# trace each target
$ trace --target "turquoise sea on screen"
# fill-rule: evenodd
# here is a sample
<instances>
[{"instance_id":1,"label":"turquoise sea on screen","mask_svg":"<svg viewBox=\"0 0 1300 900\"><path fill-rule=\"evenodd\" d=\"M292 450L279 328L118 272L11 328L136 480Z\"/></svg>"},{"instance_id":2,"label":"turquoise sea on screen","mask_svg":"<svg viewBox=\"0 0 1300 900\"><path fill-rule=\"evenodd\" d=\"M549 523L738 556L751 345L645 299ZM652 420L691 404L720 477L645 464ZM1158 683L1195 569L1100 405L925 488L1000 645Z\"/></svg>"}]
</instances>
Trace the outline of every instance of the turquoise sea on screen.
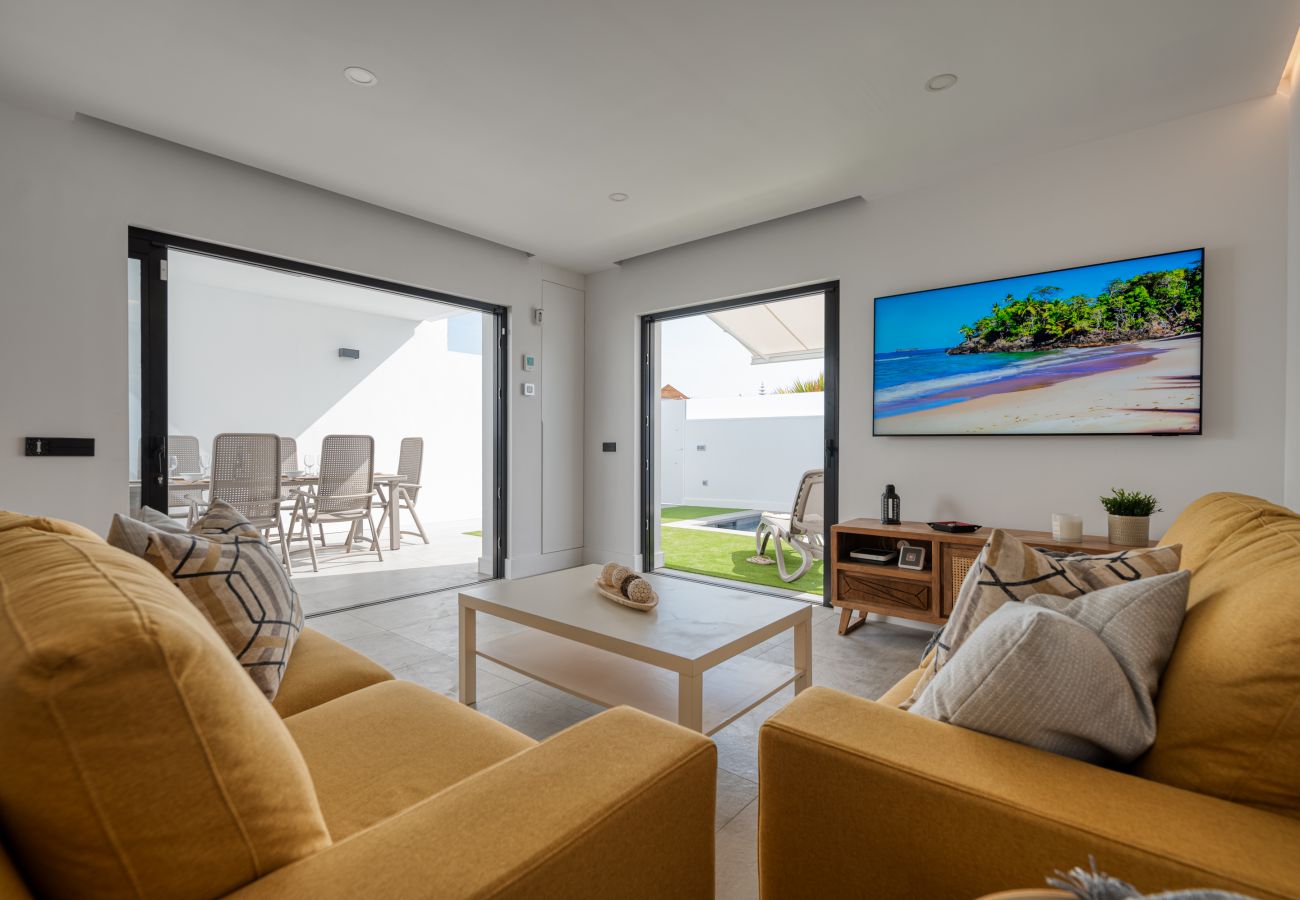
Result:
<instances>
[{"instance_id":1,"label":"turquoise sea on screen","mask_svg":"<svg viewBox=\"0 0 1300 900\"><path fill-rule=\"evenodd\" d=\"M1132 356L1149 355L1152 351L1134 344L1107 347L1004 353L948 354L944 348L901 350L877 354L875 358L875 417L879 419L957 403L975 397L1083 376L1131 364Z\"/></svg>"}]
</instances>

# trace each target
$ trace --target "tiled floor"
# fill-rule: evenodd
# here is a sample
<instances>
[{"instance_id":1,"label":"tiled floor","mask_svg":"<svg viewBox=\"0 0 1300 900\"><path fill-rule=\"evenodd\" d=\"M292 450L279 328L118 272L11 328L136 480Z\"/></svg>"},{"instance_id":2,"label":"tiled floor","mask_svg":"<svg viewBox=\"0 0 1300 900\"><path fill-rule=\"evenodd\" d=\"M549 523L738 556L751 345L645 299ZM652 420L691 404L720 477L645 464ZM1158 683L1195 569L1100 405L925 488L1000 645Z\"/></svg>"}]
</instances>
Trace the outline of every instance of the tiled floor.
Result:
<instances>
[{"instance_id":1,"label":"tiled floor","mask_svg":"<svg viewBox=\"0 0 1300 900\"><path fill-rule=\"evenodd\" d=\"M309 624L368 655L398 675L455 698L457 686L457 606L455 590L345 612L311 617ZM757 734L763 721L791 700L794 689L789 688L714 735L718 748L716 868L718 899L757 897ZM917 663L927 636L924 631L883 623L872 623L844 637L836 634L836 614L818 605L813 612L814 682L874 699ZM597 706L489 662L479 660L478 710L536 739L543 739L600 711ZM749 650L752 654L790 662L792 650L790 633ZM477 617L480 639L511 633L522 627L486 616Z\"/></svg>"},{"instance_id":2,"label":"tiled floor","mask_svg":"<svg viewBox=\"0 0 1300 900\"><path fill-rule=\"evenodd\" d=\"M482 553L482 538L464 532L480 529L480 522L472 521L425 524L430 543L426 544L417 536L403 534L400 551L389 551L387 528L382 529L381 545L384 555L382 562L360 542L351 553L343 553L343 547L347 526L332 523L326 530L328 546L323 549L317 544L319 572L312 572L310 553L304 540L292 543L293 579L308 615L352 606L358 603L435 591L471 583L484 577L478 572L478 561ZM415 527L405 522L404 527Z\"/></svg>"}]
</instances>

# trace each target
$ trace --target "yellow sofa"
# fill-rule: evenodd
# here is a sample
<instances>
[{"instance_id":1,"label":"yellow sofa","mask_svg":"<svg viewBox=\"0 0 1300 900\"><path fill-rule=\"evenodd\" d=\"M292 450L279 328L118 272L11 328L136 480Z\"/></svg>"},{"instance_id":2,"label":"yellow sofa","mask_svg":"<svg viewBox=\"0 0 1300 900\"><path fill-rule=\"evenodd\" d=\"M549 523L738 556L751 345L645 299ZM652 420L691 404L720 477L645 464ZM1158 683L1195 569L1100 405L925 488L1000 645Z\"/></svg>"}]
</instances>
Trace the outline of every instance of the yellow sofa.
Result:
<instances>
[{"instance_id":1,"label":"yellow sofa","mask_svg":"<svg viewBox=\"0 0 1300 900\"><path fill-rule=\"evenodd\" d=\"M1042 886L1045 876L1096 859L1099 867L1147 892L1197 886L1217 887L1261 898L1300 898L1300 515L1245 495L1219 493L1200 498L1178 517L1163 542L1183 544L1183 565L1193 572L1188 613L1157 697L1158 737L1152 749L1125 772L1101 768L897 710L921 673L912 672L876 703L820 687L807 691L765 723L760 734L759 873L763 900L815 897L970 898L1009 888Z\"/></svg>"},{"instance_id":2,"label":"yellow sofa","mask_svg":"<svg viewBox=\"0 0 1300 900\"><path fill-rule=\"evenodd\" d=\"M381 668L309 627L296 646L273 706L263 696L204 619L159 572L71 523L0 513L0 897L297 898L688 898L713 896L714 743L688 730L627 708L607 711L540 743L434 692L397 680Z\"/></svg>"}]
</instances>

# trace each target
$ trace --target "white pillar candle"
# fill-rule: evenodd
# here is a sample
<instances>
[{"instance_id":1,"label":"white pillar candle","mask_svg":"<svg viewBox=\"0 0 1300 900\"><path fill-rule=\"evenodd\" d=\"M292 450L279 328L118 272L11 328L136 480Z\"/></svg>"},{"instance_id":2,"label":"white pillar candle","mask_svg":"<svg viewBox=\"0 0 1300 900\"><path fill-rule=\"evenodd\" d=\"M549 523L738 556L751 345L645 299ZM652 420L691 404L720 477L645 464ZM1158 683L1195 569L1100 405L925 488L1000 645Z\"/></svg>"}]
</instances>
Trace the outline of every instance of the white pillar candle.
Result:
<instances>
[{"instance_id":1,"label":"white pillar candle","mask_svg":"<svg viewBox=\"0 0 1300 900\"><path fill-rule=\"evenodd\" d=\"M1081 540L1083 535L1083 525L1081 516L1064 513L1053 513L1052 518L1052 532L1054 540L1062 542L1077 542Z\"/></svg>"}]
</instances>

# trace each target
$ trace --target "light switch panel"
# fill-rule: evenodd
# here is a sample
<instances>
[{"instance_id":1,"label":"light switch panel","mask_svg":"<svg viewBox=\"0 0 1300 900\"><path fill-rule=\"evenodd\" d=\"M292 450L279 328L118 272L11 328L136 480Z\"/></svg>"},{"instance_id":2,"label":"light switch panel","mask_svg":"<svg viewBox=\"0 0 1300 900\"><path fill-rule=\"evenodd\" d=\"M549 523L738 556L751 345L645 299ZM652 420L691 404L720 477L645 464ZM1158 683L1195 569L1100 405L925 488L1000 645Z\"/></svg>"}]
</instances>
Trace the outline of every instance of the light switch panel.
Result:
<instances>
[{"instance_id":1,"label":"light switch panel","mask_svg":"<svg viewBox=\"0 0 1300 900\"><path fill-rule=\"evenodd\" d=\"M533 397L536 393L536 386L532 383L524 383L522 386L522 394L527 397Z\"/></svg>"}]
</instances>

